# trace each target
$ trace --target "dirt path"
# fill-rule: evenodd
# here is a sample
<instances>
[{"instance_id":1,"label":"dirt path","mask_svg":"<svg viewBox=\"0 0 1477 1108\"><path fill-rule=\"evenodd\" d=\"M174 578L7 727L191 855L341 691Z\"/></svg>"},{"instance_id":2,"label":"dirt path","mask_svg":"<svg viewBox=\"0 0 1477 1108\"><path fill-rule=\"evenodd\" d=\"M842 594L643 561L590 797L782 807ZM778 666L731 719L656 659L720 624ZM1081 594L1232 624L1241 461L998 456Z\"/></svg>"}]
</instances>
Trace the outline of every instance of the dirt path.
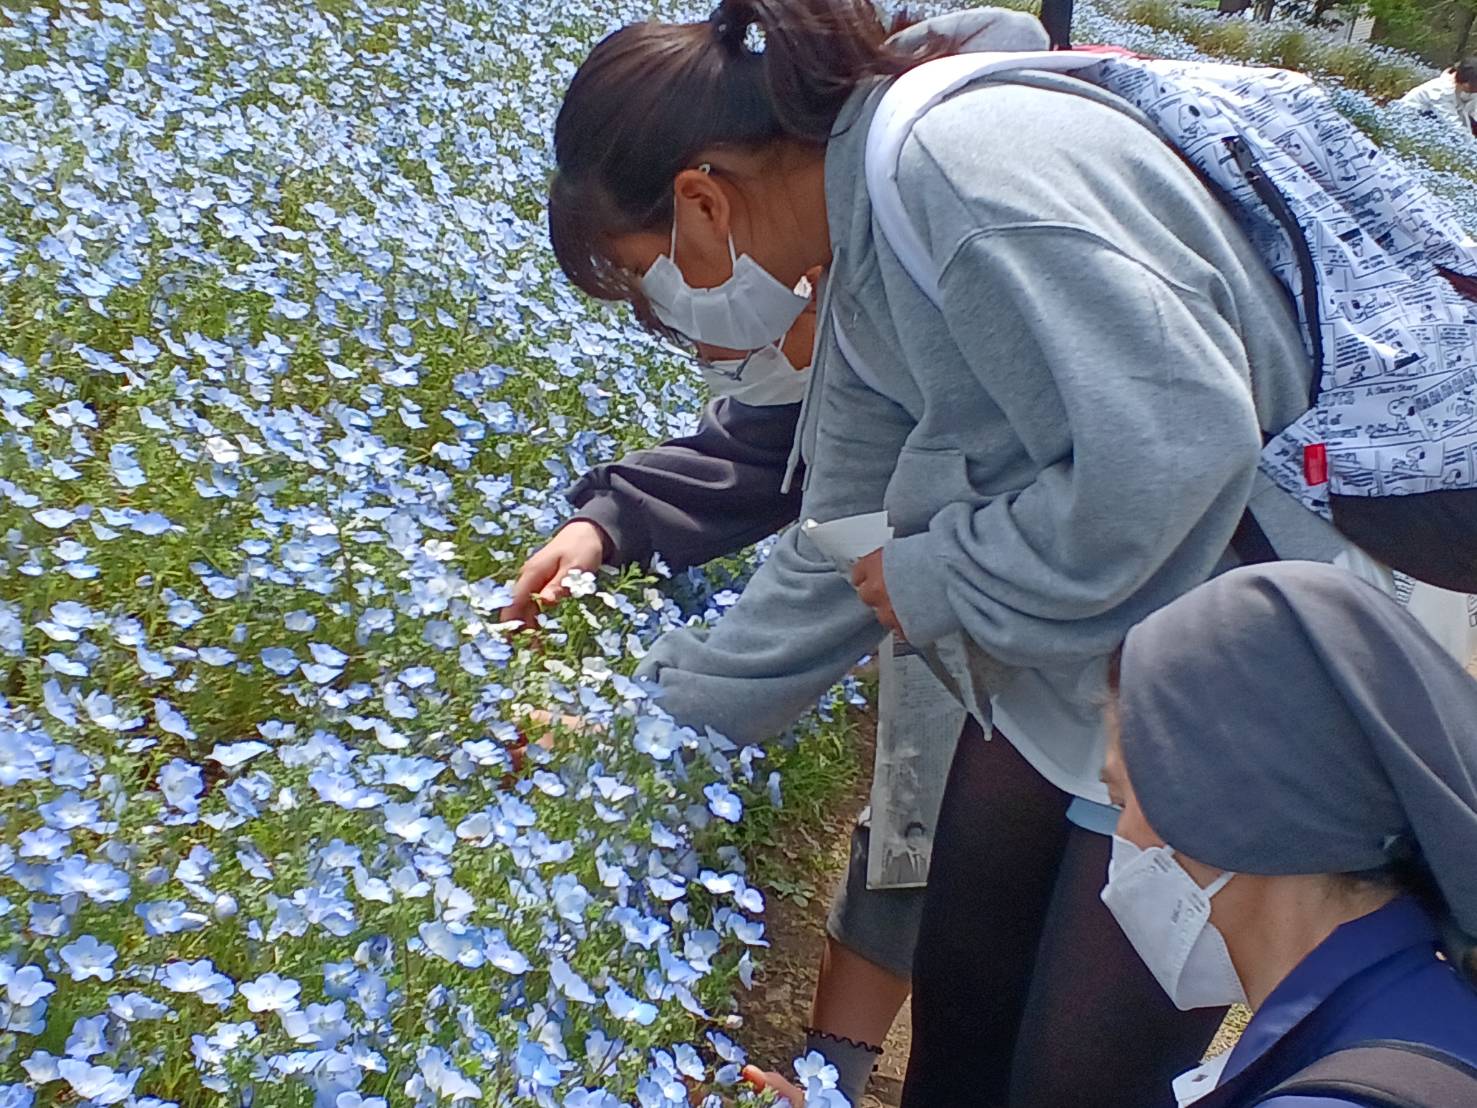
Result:
<instances>
[{"instance_id":1,"label":"dirt path","mask_svg":"<svg viewBox=\"0 0 1477 1108\"><path fill-rule=\"evenodd\" d=\"M875 737L875 724L869 713L858 735L858 751L864 765L856 780L834 807L834 818L822 828L794 832L780 848L783 855L794 862L796 871L813 875L814 893L798 897L767 889L766 925L771 947L753 988L741 1005L747 1024L744 1041L752 1059L763 1067L785 1068L804 1046L802 1026L806 1023L825 937L825 925L833 885L845 871L852 828L868 797ZM909 1048L910 1010L905 1006L884 1045L885 1053L860 1108L892 1108L897 1105Z\"/></svg>"}]
</instances>

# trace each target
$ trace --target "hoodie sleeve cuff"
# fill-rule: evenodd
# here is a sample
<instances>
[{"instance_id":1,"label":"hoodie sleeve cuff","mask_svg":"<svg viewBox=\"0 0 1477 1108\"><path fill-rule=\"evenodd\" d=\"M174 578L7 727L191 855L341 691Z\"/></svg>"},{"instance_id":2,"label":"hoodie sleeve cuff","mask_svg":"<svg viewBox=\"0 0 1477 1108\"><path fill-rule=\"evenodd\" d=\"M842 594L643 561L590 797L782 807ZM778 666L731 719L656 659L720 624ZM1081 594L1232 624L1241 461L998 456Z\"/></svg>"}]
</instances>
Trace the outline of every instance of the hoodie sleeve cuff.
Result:
<instances>
[{"instance_id":1,"label":"hoodie sleeve cuff","mask_svg":"<svg viewBox=\"0 0 1477 1108\"><path fill-rule=\"evenodd\" d=\"M651 551L645 528L641 521L624 518L630 513L623 513L620 498L612 494L596 494L586 501L564 524L581 521L595 525L604 535L604 564L618 568L638 562L645 563L650 557Z\"/></svg>"},{"instance_id":2,"label":"hoodie sleeve cuff","mask_svg":"<svg viewBox=\"0 0 1477 1108\"><path fill-rule=\"evenodd\" d=\"M889 597L906 639L914 645L927 645L963 627L948 599L942 561L933 547L933 536L926 532L889 542L883 549L883 576Z\"/></svg>"}]
</instances>

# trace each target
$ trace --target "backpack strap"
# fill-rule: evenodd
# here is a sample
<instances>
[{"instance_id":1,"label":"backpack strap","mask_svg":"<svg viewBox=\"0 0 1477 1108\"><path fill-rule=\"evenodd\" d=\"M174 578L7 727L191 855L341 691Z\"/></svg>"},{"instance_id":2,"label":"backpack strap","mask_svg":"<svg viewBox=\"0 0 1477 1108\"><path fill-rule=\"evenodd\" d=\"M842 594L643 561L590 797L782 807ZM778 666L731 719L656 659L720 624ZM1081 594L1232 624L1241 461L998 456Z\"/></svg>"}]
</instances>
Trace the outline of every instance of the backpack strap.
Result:
<instances>
[{"instance_id":1,"label":"backpack strap","mask_svg":"<svg viewBox=\"0 0 1477 1108\"><path fill-rule=\"evenodd\" d=\"M864 155L865 178L873 215L884 238L910 277L935 307L942 307L939 274L927 245L923 242L905 208L898 182L899 162L903 146L914 125L928 111L956 91L978 80L1027 71L1044 71L1070 74L1101 63L1115 55L1086 51L1013 52L967 52L927 62L899 76L884 94L869 126ZM1249 509L1244 513L1231 544L1243 564L1276 561L1277 553Z\"/></svg>"},{"instance_id":2,"label":"backpack strap","mask_svg":"<svg viewBox=\"0 0 1477 1108\"><path fill-rule=\"evenodd\" d=\"M941 305L937 267L906 212L898 185L898 164L903 146L914 125L927 111L957 90L982 78L1025 70L1071 73L1101 63L1110 55L1086 52L1050 51L970 52L947 56L920 65L896 78L882 96L869 127L864 154L865 178L872 209L884 238L912 279L936 307Z\"/></svg>"},{"instance_id":3,"label":"backpack strap","mask_svg":"<svg viewBox=\"0 0 1477 1108\"><path fill-rule=\"evenodd\" d=\"M1231 540L1230 546L1243 565L1257 565L1270 563L1280 560L1275 548L1251 509L1247 507L1243 512Z\"/></svg>"},{"instance_id":4,"label":"backpack strap","mask_svg":"<svg viewBox=\"0 0 1477 1108\"><path fill-rule=\"evenodd\" d=\"M1372 1108L1468 1108L1477 1103L1477 1067L1429 1045L1395 1040L1373 1040L1353 1045L1321 1058L1259 1098L1254 1104L1262 1104L1281 1096L1307 1096L1342 1097Z\"/></svg>"}]
</instances>

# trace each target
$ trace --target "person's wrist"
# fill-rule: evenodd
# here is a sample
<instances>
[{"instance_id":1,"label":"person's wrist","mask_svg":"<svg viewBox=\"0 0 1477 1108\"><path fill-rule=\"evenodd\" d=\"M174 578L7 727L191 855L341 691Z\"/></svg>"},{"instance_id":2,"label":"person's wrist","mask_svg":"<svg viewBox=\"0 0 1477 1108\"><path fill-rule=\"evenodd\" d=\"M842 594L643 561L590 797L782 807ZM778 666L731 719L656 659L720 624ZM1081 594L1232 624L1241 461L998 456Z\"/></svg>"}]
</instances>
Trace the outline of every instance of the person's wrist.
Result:
<instances>
[{"instance_id":1,"label":"person's wrist","mask_svg":"<svg viewBox=\"0 0 1477 1108\"><path fill-rule=\"evenodd\" d=\"M594 520L583 517L576 517L564 525L565 529L582 525L591 529L598 538L601 545L601 556L602 564L613 564L616 551L615 544L610 534L604 527Z\"/></svg>"}]
</instances>

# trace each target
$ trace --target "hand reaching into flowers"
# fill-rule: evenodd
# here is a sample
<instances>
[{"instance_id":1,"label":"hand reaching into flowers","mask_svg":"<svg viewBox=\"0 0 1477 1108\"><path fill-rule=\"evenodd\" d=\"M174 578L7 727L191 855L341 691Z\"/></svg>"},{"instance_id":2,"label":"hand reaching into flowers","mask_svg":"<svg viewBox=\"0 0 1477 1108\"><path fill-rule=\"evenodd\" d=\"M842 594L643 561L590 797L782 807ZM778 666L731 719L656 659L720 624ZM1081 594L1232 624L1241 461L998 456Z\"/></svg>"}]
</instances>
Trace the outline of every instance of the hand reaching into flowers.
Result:
<instances>
[{"instance_id":1,"label":"hand reaching into flowers","mask_svg":"<svg viewBox=\"0 0 1477 1108\"><path fill-rule=\"evenodd\" d=\"M772 1091L779 1097L787 1101L792 1108L805 1108L805 1095L801 1089L774 1071L761 1071L757 1066L749 1065L742 1070L742 1078L757 1091Z\"/></svg>"},{"instance_id":2,"label":"hand reaching into flowers","mask_svg":"<svg viewBox=\"0 0 1477 1108\"><path fill-rule=\"evenodd\" d=\"M851 1108L851 1103L836 1087L837 1071L816 1051L795 1060L795 1072L803 1087L773 1071L762 1071L754 1065L744 1066L741 1078L757 1091L772 1091L792 1108L837 1108Z\"/></svg>"},{"instance_id":3,"label":"hand reaching into flowers","mask_svg":"<svg viewBox=\"0 0 1477 1108\"><path fill-rule=\"evenodd\" d=\"M512 601L499 616L503 622L520 621L526 626L533 626L541 607L554 604L568 596L570 589L563 583L571 572L595 573L607 557L608 540L603 530L589 521L575 520L562 527L550 541L525 562L514 585Z\"/></svg>"},{"instance_id":4,"label":"hand reaching into flowers","mask_svg":"<svg viewBox=\"0 0 1477 1108\"><path fill-rule=\"evenodd\" d=\"M546 730L532 743L546 750L553 750L555 745L554 726L561 726L569 730L576 730L583 727L590 728L598 726L576 716L565 714L558 715L542 709L525 709L520 717L525 730L529 724ZM525 735L520 734L520 742L508 749L515 768L521 771L529 743Z\"/></svg>"}]
</instances>

